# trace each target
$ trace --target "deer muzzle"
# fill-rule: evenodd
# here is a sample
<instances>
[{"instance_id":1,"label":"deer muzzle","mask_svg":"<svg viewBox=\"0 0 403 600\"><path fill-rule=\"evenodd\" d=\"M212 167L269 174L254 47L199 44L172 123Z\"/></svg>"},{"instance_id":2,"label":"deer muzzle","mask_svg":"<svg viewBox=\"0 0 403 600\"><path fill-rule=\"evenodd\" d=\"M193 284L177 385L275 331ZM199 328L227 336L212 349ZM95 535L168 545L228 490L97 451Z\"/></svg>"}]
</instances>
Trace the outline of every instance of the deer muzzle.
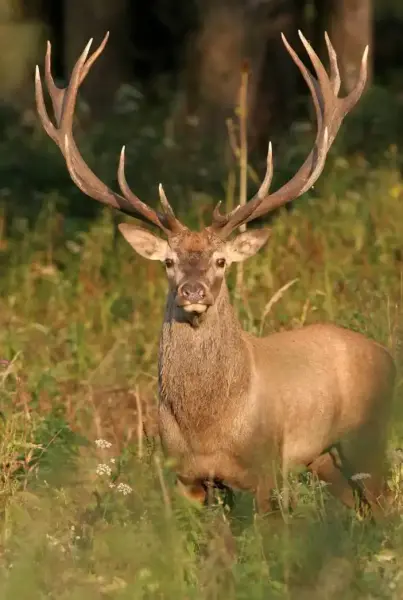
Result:
<instances>
[{"instance_id":1,"label":"deer muzzle","mask_svg":"<svg viewBox=\"0 0 403 600\"><path fill-rule=\"evenodd\" d=\"M176 304L186 312L193 312L202 313L206 311L209 306L213 303L212 297L206 285L201 280L187 280L178 287L176 298Z\"/></svg>"}]
</instances>

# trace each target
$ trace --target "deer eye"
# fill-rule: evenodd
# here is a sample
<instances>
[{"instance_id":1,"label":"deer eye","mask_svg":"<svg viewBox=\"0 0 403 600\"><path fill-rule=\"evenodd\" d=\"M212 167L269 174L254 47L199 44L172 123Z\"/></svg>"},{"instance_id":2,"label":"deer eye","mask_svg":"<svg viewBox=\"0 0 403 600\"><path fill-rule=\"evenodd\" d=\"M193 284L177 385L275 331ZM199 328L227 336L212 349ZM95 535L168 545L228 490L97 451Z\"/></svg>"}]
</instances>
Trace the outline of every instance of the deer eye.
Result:
<instances>
[{"instance_id":1,"label":"deer eye","mask_svg":"<svg viewBox=\"0 0 403 600\"><path fill-rule=\"evenodd\" d=\"M174 263L173 259L169 258L168 258L166 259L165 260L165 264L166 268L171 268L173 267Z\"/></svg>"},{"instance_id":2,"label":"deer eye","mask_svg":"<svg viewBox=\"0 0 403 600\"><path fill-rule=\"evenodd\" d=\"M226 263L226 260L224 258L220 258L216 260L216 266L219 268L224 268Z\"/></svg>"}]
</instances>

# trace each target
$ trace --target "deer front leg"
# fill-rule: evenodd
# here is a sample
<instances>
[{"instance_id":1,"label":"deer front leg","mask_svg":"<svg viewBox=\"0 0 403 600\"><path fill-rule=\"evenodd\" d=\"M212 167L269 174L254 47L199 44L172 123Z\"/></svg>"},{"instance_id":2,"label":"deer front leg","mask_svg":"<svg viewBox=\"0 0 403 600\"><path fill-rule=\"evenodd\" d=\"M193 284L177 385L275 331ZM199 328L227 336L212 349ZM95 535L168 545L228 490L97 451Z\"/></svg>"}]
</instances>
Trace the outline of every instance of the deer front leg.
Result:
<instances>
[{"instance_id":1,"label":"deer front leg","mask_svg":"<svg viewBox=\"0 0 403 600\"><path fill-rule=\"evenodd\" d=\"M269 514L278 516L287 512L295 506L295 497L288 485L287 469L283 470L278 469L274 464L271 468L267 469L265 473L260 476L255 492L255 497L257 513L261 515Z\"/></svg>"},{"instance_id":2,"label":"deer front leg","mask_svg":"<svg viewBox=\"0 0 403 600\"><path fill-rule=\"evenodd\" d=\"M232 489L220 481L207 482L200 480L194 480L179 475L176 482L179 493L191 501L201 505L207 505L213 501L213 493L215 489L224 493L224 498L223 503L231 510L233 509L235 501L234 493Z\"/></svg>"},{"instance_id":3,"label":"deer front leg","mask_svg":"<svg viewBox=\"0 0 403 600\"><path fill-rule=\"evenodd\" d=\"M267 514L278 513L279 509L279 504L278 499L275 494L275 490L274 479L270 477L265 477L260 480L257 486L255 493L256 510L259 515L262 516Z\"/></svg>"},{"instance_id":4,"label":"deer front leg","mask_svg":"<svg viewBox=\"0 0 403 600\"><path fill-rule=\"evenodd\" d=\"M176 483L178 491L182 496L186 498L192 502L203 506L206 502L207 496L207 489L203 482L199 480L195 480L184 477L178 476Z\"/></svg>"}]
</instances>

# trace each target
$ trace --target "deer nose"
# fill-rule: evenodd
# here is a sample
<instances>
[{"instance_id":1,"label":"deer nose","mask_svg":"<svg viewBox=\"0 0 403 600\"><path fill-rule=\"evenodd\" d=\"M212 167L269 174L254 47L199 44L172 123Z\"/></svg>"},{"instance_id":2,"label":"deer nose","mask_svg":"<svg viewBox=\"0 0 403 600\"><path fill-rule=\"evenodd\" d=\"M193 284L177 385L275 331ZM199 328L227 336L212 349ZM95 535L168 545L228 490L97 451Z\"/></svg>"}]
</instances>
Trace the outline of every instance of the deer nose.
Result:
<instances>
[{"instance_id":1,"label":"deer nose","mask_svg":"<svg viewBox=\"0 0 403 600\"><path fill-rule=\"evenodd\" d=\"M206 290L204 286L201 282L197 281L190 281L183 283L180 287L178 291L180 295L191 303L195 302L199 302L205 298L206 294Z\"/></svg>"}]
</instances>

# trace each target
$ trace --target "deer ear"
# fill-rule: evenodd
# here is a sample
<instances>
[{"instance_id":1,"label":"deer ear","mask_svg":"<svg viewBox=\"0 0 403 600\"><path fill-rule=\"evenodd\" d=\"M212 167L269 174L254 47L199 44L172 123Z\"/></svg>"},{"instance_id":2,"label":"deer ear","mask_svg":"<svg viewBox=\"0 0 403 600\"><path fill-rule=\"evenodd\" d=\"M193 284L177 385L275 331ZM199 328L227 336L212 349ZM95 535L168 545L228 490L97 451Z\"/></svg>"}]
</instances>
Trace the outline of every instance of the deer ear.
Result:
<instances>
[{"instance_id":1,"label":"deer ear","mask_svg":"<svg viewBox=\"0 0 403 600\"><path fill-rule=\"evenodd\" d=\"M168 244L167 241L160 238L150 232L135 226L124 223L118 225L119 230L125 238L137 253L147 259L152 260L157 260L161 261L165 260L168 248Z\"/></svg>"},{"instance_id":2,"label":"deer ear","mask_svg":"<svg viewBox=\"0 0 403 600\"><path fill-rule=\"evenodd\" d=\"M256 254L268 240L271 234L271 229L258 229L256 230L251 230L240 234L235 238L227 243L227 247L228 258L230 262L240 262Z\"/></svg>"}]
</instances>

